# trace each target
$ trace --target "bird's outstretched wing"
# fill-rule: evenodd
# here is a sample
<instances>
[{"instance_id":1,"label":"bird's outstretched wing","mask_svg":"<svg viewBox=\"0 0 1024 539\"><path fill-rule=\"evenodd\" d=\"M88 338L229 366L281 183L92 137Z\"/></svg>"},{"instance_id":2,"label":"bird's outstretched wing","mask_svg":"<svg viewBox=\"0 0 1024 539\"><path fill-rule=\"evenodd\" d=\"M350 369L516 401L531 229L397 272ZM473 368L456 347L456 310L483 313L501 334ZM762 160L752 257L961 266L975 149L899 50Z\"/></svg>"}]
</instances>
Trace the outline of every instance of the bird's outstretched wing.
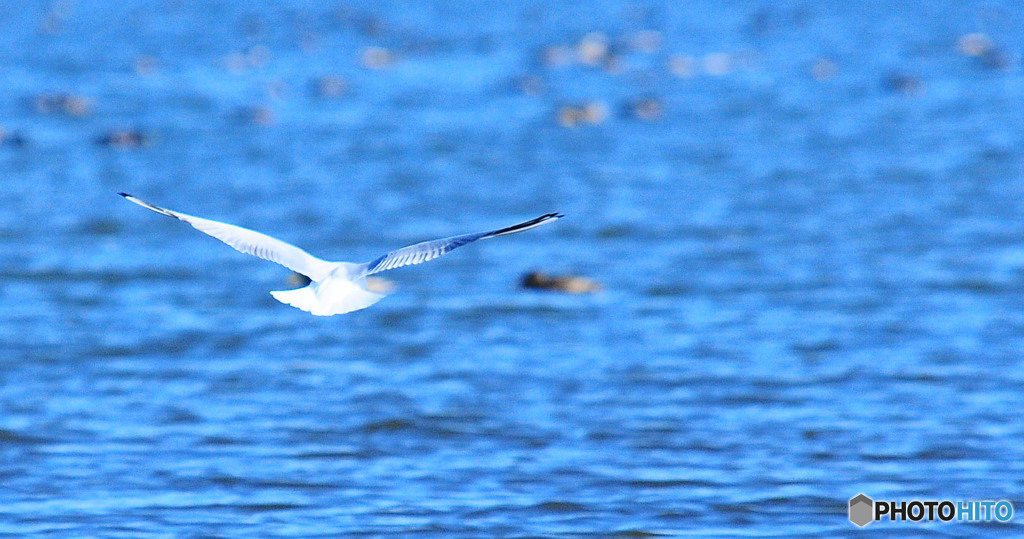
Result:
<instances>
[{"instance_id":1,"label":"bird's outstretched wing","mask_svg":"<svg viewBox=\"0 0 1024 539\"><path fill-rule=\"evenodd\" d=\"M121 192L121 196L134 203L161 214L178 219L244 253L277 263L306 276L315 281L319 281L327 277L337 264L316 258L299 248L282 241L250 229L180 213L156 206L126 193Z\"/></svg>"},{"instance_id":2,"label":"bird's outstretched wing","mask_svg":"<svg viewBox=\"0 0 1024 539\"><path fill-rule=\"evenodd\" d=\"M492 231L486 232L462 235L436 240L419 243L393 251L367 264L366 274L369 275L404 266L422 263L439 257L459 247L475 241L525 231L562 217L559 213L549 213L531 220L508 227Z\"/></svg>"}]
</instances>

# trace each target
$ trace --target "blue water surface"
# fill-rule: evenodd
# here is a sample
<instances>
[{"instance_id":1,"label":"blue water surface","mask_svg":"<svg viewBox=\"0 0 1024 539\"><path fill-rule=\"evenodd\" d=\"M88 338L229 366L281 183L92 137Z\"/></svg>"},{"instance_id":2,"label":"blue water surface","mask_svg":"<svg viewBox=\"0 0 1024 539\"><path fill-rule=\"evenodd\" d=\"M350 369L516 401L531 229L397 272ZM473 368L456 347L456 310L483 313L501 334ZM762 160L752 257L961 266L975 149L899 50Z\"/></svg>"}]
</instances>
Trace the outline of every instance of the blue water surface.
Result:
<instances>
[{"instance_id":1,"label":"blue water surface","mask_svg":"<svg viewBox=\"0 0 1024 539\"><path fill-rule=\"evenodd\" d=\"M873 523L861 531L847 520L847 500L860 492L881 500L1009 500L1024 512L1024 225L1024 15L1016 2L465 2L268 2L130 0L116 3L80 0L0 4L0 535L64 537L331 537L348 535L448 537L845 536L1007 536L1024 534L1021 523ZM288 270L238 253L186 226L123 201L124 190L169 208L262 230L331 260L364 261L416 241L504 226L553 210L566 219L526 233L475 244L429 264L388 272L399 290L368 310L323 319L280 304L266 292L287 288ZM574 295L522 290L518 280L530 270L586 276L605 286L599 294Z\"/></svg>"}]
</instances>

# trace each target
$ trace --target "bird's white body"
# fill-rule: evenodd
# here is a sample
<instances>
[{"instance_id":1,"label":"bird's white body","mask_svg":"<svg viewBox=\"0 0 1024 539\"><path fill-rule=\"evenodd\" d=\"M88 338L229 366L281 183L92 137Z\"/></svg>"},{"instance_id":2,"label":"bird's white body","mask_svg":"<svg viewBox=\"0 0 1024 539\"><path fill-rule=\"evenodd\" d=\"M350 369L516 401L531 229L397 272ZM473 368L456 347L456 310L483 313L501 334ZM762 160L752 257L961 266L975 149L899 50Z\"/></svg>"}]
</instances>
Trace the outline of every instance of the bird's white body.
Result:
<instances>
[{"instance_id":1,"label":"bird's white body","mask_svg":"<svg viewBox=\"0 0 1024 539\"><path fill-rule=\"evenodd\" d=\"M387 295L370 291L366 287L365 265L360 264L338 263L334 270L319 282L315 281L304 287L292 290L280 291L272 291L271 295L283 303L290 305L318 316L326 316L359 310L371 306Z\"/></svg>"},{"instance_id":2,"label":"bird's white body","mask_svg":"<svg viewBox=\"0 0 1024 539\"><path fill-rule=\"evenodd\" d=\"M275 262L310 278L310 285L295 290L271 291L272 296L284 303L319 316L329 316L367 308L387 295L366 289L366 276L407 265L418 264L441 256L458 247L474 241L524 231L559 218L560 214L548 214L513 226L484 233L469 234L420 243L396 250L368 263L331 262L317 258L290 244L255 231L229 224L196 217L159 207L125 193L119 193L128 200L153 211L178 219L242 252Z\"/></svg>"}]
</instances>

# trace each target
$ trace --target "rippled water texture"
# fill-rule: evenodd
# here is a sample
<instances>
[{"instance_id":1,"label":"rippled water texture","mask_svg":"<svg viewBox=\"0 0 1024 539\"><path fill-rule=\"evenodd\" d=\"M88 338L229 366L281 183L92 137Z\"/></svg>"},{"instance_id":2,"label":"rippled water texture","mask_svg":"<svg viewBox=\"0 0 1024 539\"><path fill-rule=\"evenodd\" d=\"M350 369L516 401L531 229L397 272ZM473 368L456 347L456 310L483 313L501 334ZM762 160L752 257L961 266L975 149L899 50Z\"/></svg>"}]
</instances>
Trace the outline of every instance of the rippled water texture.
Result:
<instances>
[{"instance_id":1,"label":"rippled water texture","mask_svg":"<svg viewBox=\"0 0 1024 539\"><path fill-rule=\"evenodd\" d=\"M873 524L861 531L847 521L847 500L861 491L877 499L1011 500L1023 512L1024 193L1023 16L1016 2L681 2L583 3L229 2L81 1L0 5L0 534L20 537L499 536L1005 536L1022 534L1019 517L1007 524ZM119 198L122 190L180 211L260 229L330 259L364 261L416 241L504 226L554 210L567 218L526 233L475 244L429 264L387 272L399 290L369 310L321 319L275 302L266 292L286 288L289 273ZM604 285L598 294L573 295L520 289L520 278L532 270L584 276Z\"/></svg>"}]
</instances>

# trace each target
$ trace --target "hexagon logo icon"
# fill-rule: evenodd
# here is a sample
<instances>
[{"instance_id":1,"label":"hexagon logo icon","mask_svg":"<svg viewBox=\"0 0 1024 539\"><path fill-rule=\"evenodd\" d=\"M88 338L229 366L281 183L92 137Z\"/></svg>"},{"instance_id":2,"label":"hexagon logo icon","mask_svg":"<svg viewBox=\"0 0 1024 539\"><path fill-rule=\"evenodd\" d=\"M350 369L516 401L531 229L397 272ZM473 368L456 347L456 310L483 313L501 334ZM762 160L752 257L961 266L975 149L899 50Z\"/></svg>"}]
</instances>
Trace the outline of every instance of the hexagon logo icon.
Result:
<instances>
[{"instance_id":1,"label":"hexagon logo icon","mask_svg":"<svg viewBox=\"0 0 1024 539\"><path fill-rule=\"evenodd\" d=\"M848 515L851 522L859 527L863 527L870 523L874 520L874 515L873 500L862 493L849 500L849 504Z\"/></svg>"}]
</instances>

